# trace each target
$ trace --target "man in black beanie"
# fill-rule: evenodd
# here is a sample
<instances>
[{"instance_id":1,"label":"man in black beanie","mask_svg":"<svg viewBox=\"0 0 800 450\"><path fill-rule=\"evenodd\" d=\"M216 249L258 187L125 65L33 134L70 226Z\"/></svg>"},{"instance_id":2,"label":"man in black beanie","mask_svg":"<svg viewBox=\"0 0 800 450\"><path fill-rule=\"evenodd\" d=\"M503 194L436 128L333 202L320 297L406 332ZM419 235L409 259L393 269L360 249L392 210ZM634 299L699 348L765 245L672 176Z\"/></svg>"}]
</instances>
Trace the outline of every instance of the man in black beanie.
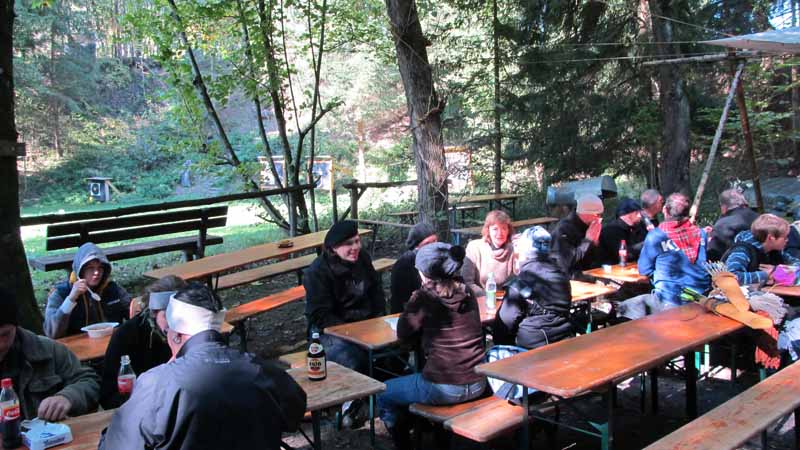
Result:
<instances>
[{"instance_id":1,"label":"man in black beanie","mask_svg":"<svg viewBox=\"0 0 800 450\"><path fill-rule=\"evenodd\" d=\"M430 223L417 223L414 227L410 229L406 242L407 250L397 260L392 268L391 277L391 287L390 312L394 314L402 312L412 293L421 286L421 281L418 270L414 267L417 251L424 246L438 241L435 229Z\"/></svg>"},{"instance_id":2,"label":"man in black beanie","mask_svg":"<svg viewBox=\"0 0 800 450\"><path fill-rule=\"evenodd\" d=\"M333 225L326 235L324 242L324 250L304 272L303 282L306 292L305 314L307 319L309 339L312 332L319 332L328 360L336 362L361 373L368 373L370 360L366 350L352 343L324 334L325 328L335 325L354 322L385 315L385 299L380 276L374 269L371 258L361 247L361 242L356 223L352 221L343 221ZM342 424L347 427L358 425L361 421L360 407L357 402L355 407L346 409Z\"/></svg>"},{"instance_id":3,"label":"man in black beanie","mask_svg":"<svg viewBox=\"0 0 800 450\"><path fill-rule=\"evenodd\" d=\"M616 210L616 218L604 224L600 236L598 258L593 264L596 268L603 264L618 264L620 260L619 252L621 243L624 239L626 243L627 257L626 262L636 262L640 253L645 236L641 232L642 228L639 226L642 219L641 212L641 205L636 201L630 198L622 197Z\"/></svg>"},{"instance_id":4,"label":"man in black beanie","mask_svg":"<svg viewBox=\"0 0 800 450\"><path fill-rule=\"evenodd\" d=\"M32 419L36 417L50 421L63 420L67 415L74 416L84 414L95 409L99 395L98 377L91 368L82 366L79 360L64 345L43 336L39 336L18 326L18 316L15 294L0 287L0 378L12 378L20 403L20 411L23 419Z\"/></svg>"}]
</instances>

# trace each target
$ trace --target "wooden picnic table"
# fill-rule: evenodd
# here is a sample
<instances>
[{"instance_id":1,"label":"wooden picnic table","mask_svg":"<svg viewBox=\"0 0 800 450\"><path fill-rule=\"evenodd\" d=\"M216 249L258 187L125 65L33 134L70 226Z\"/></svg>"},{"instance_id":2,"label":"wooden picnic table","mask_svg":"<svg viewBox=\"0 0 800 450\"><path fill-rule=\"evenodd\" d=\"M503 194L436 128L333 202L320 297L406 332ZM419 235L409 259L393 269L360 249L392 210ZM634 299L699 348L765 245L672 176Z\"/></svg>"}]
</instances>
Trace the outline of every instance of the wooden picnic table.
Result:
<instances>
[{"instance_id":1,"label":"wooden picnic table","mask_svg":"<svg viewBox=\"0 0 800 450\"><path fill-rule=\"evenodd\" d=\"M611 266L611 273L606 273L602 267L583 271L583 274L596 278L609 280L621 283L649 283L649 279L647 276L639 274L638 263L632 262L623 267L618 264Z\"/></svg>"},{"instance_id":2,"label":"wooden picnic table","mask_svg":"<svg viewBox=\"0 0 800 450\"><path fill-rule=\"evenodd\" d=\"M800 286L786 286L779 285L775 286L765 286L762 290L769 292L782 297L800 297Z\"/></svg>"},{"instance_id":3,"label":"wooden picnic table","mask_svg":"<svg viewBox=\"0 0 800 450\"><path fill-rule=\"evenodd\" d=\"M68 418L62 422L70 427L73 438L72 442L56 446L51 448L57 450L97 450L101 432L110 424L115 409L111 409L76 417ZM27 450L27 447L18 447L18 450ZM0 439L0 450L4 448Z\"/></svg>"},{"instance_id":4,"label":"wooden picnic table","mask_svg":"<svg viewBox=\"0 0 800 450\"><path fill-rule=\"evenodd\" d=\"M609 286L595 283L591 283L575 280L570 280L572 301L573 303L577 303L596 299L598 297L613 294L618 290Z\"/></svg>"},{"instance_id":5,"label":"wooden picnic table","mask_svg":"<svg viewBox=\"0 0 800 450\"><path fill-rule=\"evenodd\" d=\"M713 314L698 304L688 304L653 315L565 340L507 358L478 366L478 373L541 391L561 399L568 399L592 392L604 392L608 408L608 415L606 424L595 423L594 428L600 433L586 432L601 438L604 450L610 448L613 443L613 394L617 383L636 374L652 369L680 355L684 355L686 376L687 414L696 418L696 370L693 364L695 349L743 328L741 323ZM530 412L527 389L524 389L523 401L526 416L524 423L528 422ZM523 427L523 448L527 449L529 440L527 427ZM657 398L657 383L654 376L651 380L653 388L653 401ZM551 418L539 418L546 421Z\"/></svg>"},{"instance_id":6,"label":"wooden picnic table","mask_svg":"<svg viewBox=\"0 0 800 450\"><path fill-rule=\"evenodd\" d=\"M515 230L529 227L535 225L544 225L559 221L558 218L548 217L542 217L538 218L532 218L515 221L510 222L515 229ZM452 229L451 232L453 235L453 244L460 245L461 237L463 235L469 236L470 235L480 235L483 227L481 226L473 226L475 227L458 228Z\"/></svg>"},{"instance_id":7,"label":"wooden picnic table","mask_svg":"<svg viewBox=\"0 0 800 450\"><path fill-rule=\"evenodd\" d=\"M455 205L473 203L487 203L490 210L495 209L495 202L498 206L498 209L510 205L510 212L512 219L515 215L516 200L524 195L518 194L501 193L499 194L484 194L470 195L461 197L455 196L454 200L449 203Z\"/></svg>"},{"instance_id":8,"label":"wooden picnic table","mask_svg":"<svg viewBox=\"0 0 800 450\"><path fill-rule=\"evenodd\" d=\"M219 277L220 274L252 264L322 246L327 231L321 231L290 238L293 243L291 247L283 248L279 247L277 242L266 243L227 253L219 254L188 262L168 267L153 270L143 273L146 277L156 279L169 275L174 275L187 280L193 280L207 278L214 276ZM363 236L372 231L359 228L359 234Z\"/></svg>"},{"instance_id":9,"label":"wooden picnic table","mask_svg":"<svg viewBox=\"0 0 800 450\"><path fill-rule=\"evenodd\" d=\"M374 447L374 395L387 389L385 384L331 361L327 361L327 377L320 381L311 381L308 377L308 372L305 367L292 369L286 371L300 386L305 391L307 398L307 405L306 410L312 413L314 441L314 448L318 450L322 448L320 424L320 418L322 410L334 406L340 405L346 401L369 397L370 401L370 435Z\"/></svg>"}]
</instances>

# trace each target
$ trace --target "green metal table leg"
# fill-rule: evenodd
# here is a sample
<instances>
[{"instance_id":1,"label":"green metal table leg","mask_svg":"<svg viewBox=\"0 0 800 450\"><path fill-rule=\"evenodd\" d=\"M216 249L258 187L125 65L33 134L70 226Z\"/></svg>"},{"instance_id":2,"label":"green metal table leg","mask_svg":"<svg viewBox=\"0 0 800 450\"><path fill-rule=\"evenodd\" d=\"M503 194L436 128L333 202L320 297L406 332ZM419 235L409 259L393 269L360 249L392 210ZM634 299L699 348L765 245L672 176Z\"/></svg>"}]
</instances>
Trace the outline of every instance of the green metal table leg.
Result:
<instances>
[{"instance_id":1,"label":"green metal table leg","mask_svg":"<svg viewBox=\"0 0 800 450\"><path fill-rule=\"evenodd\" d=\"M312 411L312 424L314 441L313 445L315 450L322 450L321 430L320 423L320 419L321 411Z\"/></svg>"}]
</instances>

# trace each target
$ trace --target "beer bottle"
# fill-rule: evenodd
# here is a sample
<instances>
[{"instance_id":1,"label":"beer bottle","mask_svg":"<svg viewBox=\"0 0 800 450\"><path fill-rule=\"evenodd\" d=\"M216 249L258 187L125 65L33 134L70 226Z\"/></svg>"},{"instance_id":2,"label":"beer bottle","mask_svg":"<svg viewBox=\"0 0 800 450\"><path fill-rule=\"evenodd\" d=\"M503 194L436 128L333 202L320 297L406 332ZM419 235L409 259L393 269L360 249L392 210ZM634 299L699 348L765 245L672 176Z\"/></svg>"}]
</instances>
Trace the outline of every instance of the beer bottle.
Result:
<instances>
[{"instance_id":1,"label":"beer bottle","mask_svg":"<svg viewBox=\"0 0 800 450\"><path fill-rule=\"evenodd\" d=\"M20 427L21 418L20 415L20 407L18 398L13 388L12 378L4 378L1 382L2 390L0 393L0 416L2 420L2 444L4 449L12 449L22 446L22 439Z\"/></svg>"},{"instance_id":2,"label":"beer bottle","mask_svg":"<svg viewBox=\"0 0 800 450\"><path fill-rule=\"evenodd\" d=\"M313 332L312 338L307 355L307 366L309 379L313 381L319 381L324 380L327 376L326 357L324 348L320 341L320 337L318 332Z\"/></svg>"}]
</instances>

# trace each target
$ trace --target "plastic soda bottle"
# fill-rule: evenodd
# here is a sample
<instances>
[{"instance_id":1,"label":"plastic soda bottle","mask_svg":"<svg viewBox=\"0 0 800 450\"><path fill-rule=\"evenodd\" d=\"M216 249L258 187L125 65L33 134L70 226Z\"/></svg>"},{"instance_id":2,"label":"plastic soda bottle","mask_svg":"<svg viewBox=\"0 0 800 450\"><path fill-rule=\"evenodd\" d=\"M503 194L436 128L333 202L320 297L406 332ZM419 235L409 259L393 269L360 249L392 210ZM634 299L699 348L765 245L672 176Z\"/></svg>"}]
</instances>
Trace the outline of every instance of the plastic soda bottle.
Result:
<instances>
[{"instance_id":1,"label":"plastic soda bottle","mask_svg":"<svg viewBox=\"0 0 800 450\"><path fill-rule=\"evenodd\" d=\"M318 381L324 380L327 376L326 356L324 348L320 341L320 337L318 332L314 332L312 335L312 339L307 354L307 367L309 380Z\"/></svg>"},{"instance_id":2,"label":"plastic soda bottle","mask_svg":"<svg viewBox=\"0 0 800 450\"><path fill-rule=\"evenodd\" d=\"M620 265L621 267L625 267L627 262L627 249L626 242L625 240L621 240L620 244L619 253Z\"/></svg>"},{"instance_id":3,"label":"plastic soda bottle","mask_svg":"<svg viewBox=\"0 0 800 450\"><path fill-rule=\"evenodd\" d=\"M121 363L117 381L118 391L124 400L123 401L128 399L132 393L136 378L137 377L131 366L129 355L123 355L121 358Z\"/></svg>"},{"instance_id":4,"label":"plastic soda bottle","mask_svg":"<svg viewBox=\"0 0 800 450\"><path fill-rule=\"evenodd\" d=\"M2 417L2 442L3 448L10 449L22 446L22 439L20 427L21 422L19 400L13 388L13 383L11 378L5 378L0 381L2 388L0 392L0 417Z\"/></svg>"},{"instance_id":5,"label":"plastic soda bottle","mask_svg":"<svg viewBox=\"0 0 800 450\"><path fill-rule=\"evenodd\" d=\"M490 272L487 279L485 293L486 294L485 298L487 310L491 312L496 309L496 293L497 287L493 272Z\"/></svg>"}]
</instances>

